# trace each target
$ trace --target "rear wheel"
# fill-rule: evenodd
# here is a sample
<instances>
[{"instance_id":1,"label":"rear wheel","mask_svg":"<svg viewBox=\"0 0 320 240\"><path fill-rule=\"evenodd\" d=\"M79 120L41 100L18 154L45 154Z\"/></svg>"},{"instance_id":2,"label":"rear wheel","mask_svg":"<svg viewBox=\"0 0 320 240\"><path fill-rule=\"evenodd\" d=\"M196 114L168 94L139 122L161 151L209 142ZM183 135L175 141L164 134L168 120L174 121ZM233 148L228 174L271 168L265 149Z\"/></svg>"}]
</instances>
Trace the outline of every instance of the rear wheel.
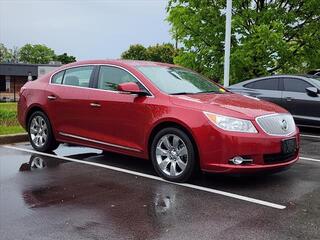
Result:
<instances>
[{"instance_id":1,"label":"rear wheel","mask_svg":"<svg viewBox=\"0 0 320 240\"><path fill-rule=\"evenodd\" d=\"M196 161L196 157L194 147L191 140L188 135L181 130L177 128L170 127L163 129L157 133L153 140L151 147L151 157L153 165L157 173L166 180L178 182L185 182L192 176L195 171Z\"/></svg>"},{"instance_id":2,"label":"rear wheel","mask_svg":"<svg viewBox=\"0 0 320 240\"><path fill-rule=\"evenodd\" d=\"M55 139L52 130L50 122L48 118L44 113L40 111L36 111L30 116L28 124L28 133L30 142L33 148L38 151L43 152L49 152L55 150L59 145L59 144Z\"/></svg>"}]
</instances>

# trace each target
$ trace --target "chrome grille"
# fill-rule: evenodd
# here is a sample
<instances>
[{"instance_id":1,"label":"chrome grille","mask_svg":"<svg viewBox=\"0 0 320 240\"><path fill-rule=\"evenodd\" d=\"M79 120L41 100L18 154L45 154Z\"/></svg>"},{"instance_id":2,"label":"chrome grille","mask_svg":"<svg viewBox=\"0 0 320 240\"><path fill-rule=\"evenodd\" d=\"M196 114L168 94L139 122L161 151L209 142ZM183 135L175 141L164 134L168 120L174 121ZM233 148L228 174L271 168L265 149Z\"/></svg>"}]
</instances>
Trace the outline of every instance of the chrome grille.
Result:
<instances>
[{"instance_id":1,"label":"chrome grille","mask_svg":"<svg viewBox=\"0 0 320 240\"><path fill-rule=\"evenodd\" d=\"M261 116L256 118L256 121L265 133L276 136L285 136L289 135L295 131L296 129L295 123L293 118L292 115L288 114L273 114L271 115L267 115Z\"/></svg>"}]
</instances>

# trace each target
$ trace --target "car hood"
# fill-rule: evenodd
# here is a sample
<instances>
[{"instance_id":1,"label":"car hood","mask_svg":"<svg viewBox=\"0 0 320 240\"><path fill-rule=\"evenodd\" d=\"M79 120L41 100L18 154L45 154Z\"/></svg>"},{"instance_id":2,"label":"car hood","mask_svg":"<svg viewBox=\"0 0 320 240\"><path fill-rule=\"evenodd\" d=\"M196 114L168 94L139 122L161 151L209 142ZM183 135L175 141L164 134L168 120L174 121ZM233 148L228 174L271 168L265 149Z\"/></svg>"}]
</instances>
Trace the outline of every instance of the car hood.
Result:
<instances>
[{"instance_id":1,"label":"car hood","mask_svg":"<svg viewBox=\"0 0 320 240\"><path fill-rule=\"evenodd\" d=\"M243 96L239 94L229 93L223 94L200 94L178 95L170 96L171 102L176 105L180 106L193 108L198 109L202 111L206 111L229 116L242 118L249 119L253 119L259 116L276 113L287 113L286 110L272 103L268 102L255 98L247 96Z\"/></svg>"}]
</instances>

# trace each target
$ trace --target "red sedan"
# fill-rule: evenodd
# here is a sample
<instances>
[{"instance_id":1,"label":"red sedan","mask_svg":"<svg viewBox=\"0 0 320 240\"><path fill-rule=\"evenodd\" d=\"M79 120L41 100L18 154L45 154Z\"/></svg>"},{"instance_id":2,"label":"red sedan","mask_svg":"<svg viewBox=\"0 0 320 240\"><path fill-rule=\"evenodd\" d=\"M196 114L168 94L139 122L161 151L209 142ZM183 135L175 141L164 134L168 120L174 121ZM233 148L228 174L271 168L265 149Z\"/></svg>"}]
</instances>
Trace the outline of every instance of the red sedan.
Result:
<instances>
[{"instance_id":1,"label":"red sedan","mask_svg":"<svg viewBox=\"0 0 320 240\"><path fill-rule=\"evenodd\" d=\"M19 121L28 131L31 144L36 151L47 152L56 149L61 142L73 143L151 160L156 171L160 176L168 180L181 182L189 179L198 167L204 171L213 172L240 173L284 169L298 160L299 133L292 117L287 111L273 104L253 98L231 93L204 77L190 70L173 65L152 62L113 60L95 60L78 62L63 66L53 73L43 76L37 80L26 83L21 90L18 108Z\"/></svg>"}]
</instances>

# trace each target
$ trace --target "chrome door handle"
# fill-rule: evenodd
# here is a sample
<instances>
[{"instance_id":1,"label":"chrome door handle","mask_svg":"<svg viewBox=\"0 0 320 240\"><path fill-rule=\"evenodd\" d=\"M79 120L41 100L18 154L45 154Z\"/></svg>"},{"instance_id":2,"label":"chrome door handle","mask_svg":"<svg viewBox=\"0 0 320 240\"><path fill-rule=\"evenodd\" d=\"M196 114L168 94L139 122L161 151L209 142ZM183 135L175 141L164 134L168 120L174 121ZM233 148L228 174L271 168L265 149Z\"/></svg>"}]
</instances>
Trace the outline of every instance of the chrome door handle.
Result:
<instances>
[{"instance_id":1,"label":"chrome door handle","mask_svg":"<svg viewBox=\"0 0 320 240\"><path fill-rule=\"evenodd\" d=\"M293 100L292 99L291 97L287 97L286 100L287 101L289 102Z\"/></svg>"},{"instance_id":2,"label":"chrome door handle","mask_svg":"<svg viewBox=\"0 0 320 240\"><path fill-rule=\"evenodd\" d=\"M48 100L55 100L56 98L56 96L50 95L46 98L48 98Z\"/></svg>"},{"instance_id":3,"label":"chrome door handle","mask_svg":"<svg viewBox=\"0 0 320 240\"><path fill-rule=\"evenodd\" d=\"M101 107L101 105L97 103L90 103L90 106L93 107Z\"/></svg>"}]
</instances>

